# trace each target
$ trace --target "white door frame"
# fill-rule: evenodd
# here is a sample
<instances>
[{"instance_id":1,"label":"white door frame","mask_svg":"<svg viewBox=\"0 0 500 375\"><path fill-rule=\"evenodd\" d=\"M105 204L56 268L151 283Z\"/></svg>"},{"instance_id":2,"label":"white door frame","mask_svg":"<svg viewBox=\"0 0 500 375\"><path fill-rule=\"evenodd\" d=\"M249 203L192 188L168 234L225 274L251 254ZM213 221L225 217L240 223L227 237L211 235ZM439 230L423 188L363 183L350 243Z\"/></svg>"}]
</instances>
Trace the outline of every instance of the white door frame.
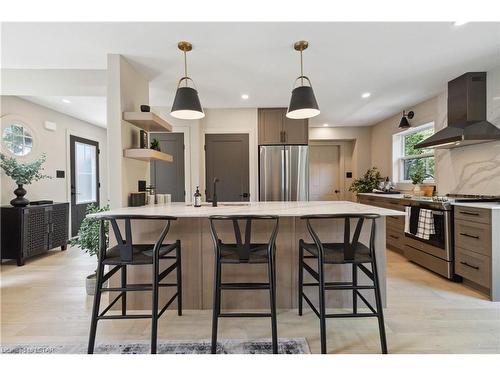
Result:
<instances>
[{"instance_id":1,"label":"white door frame","mask_svg":"<svg viewBox=\"0 0 500 375\"><path fill-rule=\"evenodd\" d=\"M320 146L339 146L339 188L340 192L339 196L340 200L345 200L345 191L346 187L345 180L345 145L343 142L335 141L323 140L319 141L311 140L309 142L309 147Z\"/></svg>"}]
</instances>

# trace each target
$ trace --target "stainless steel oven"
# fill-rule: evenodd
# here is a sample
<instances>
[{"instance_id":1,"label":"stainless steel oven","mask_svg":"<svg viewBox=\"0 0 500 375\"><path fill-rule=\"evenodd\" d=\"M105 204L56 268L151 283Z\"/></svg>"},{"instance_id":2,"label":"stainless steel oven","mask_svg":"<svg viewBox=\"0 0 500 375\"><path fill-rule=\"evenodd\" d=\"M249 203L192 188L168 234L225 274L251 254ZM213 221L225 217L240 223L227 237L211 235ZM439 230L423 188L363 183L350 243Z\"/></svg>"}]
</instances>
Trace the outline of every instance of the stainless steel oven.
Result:
<instances>
[{"instance_id":1,"label":"stainless steel oven","mask_svg":"<svg viewBox=\"0 0 500 375\"><path fill-rule=\"evenodd\" d=\"M411 233L405 232L406 239L405 244L405 255L408 259L450 279L454 279L453 254L453 220L451 207L449 205L436 202L419 202L412 203L409 207L414 208L431 210L434 223L435 234L430 234L428 239L421 238Z\"/></svg>"}]
</instances>

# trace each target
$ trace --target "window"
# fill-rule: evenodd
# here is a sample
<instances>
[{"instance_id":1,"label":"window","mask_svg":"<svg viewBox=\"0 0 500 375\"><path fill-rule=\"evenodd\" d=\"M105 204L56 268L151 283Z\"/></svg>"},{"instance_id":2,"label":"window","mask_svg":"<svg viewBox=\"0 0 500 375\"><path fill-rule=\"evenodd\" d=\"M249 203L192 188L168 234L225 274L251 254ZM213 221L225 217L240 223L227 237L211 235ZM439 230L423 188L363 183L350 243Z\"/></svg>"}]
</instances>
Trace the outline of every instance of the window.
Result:
<instances>
[{"instance_id":1,"label":"window","mask_svg":"<svg viewBox=\"0 0 500 375\"><path fill-rule=\"evenodd\" d=\"M415 145L434 134L434 124L430 123L399 133L394 136L395 156L395 180L401 182L410 182L411 178L415 171L421 168L425 171L425 182L433 182L435 174L435 162L433 149L423 149L415 148Z\"/></svg>"},{"instance_id":2,"label":"window","mask_svg":"<svg viewBox=\"0 0 500 375\"><path fill-rule=\"evenodd\" d=\"M14 123L4 129L2 137L3 142L6 148L13 154L17 156L24 156L31 152L33 145L33 138L31 133L28 128L18 123Z\"/></svg>"},{"instance_id":3,"label":"window","mask_svg":"<svg viewBox=\"0 0 500 375\"><path fill-rule=\"evenodd\" d=\"M96 166L97 150L95 146L83 143L77 142L76 141L75 146L76 159L75 163L76 187L76 204L95 202L97 199L96 195L97 189L96 190L97 183Z\"/></svg>"}]
</instances>

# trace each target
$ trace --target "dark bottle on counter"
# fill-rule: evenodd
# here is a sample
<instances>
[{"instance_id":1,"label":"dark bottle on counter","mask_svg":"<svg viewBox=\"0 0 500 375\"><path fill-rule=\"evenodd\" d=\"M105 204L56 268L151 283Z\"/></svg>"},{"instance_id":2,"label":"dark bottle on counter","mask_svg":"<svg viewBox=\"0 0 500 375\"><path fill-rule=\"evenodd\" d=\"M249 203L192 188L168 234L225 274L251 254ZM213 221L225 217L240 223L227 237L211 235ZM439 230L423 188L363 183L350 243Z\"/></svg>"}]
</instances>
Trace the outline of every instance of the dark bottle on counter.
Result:
<instances>
[{"instance_id":1,"label":"dark bottle on counter","mask_svg":"<svg viewBox=\"0 0 500 375\"><path fill-rule=\"evenodd\" d=\"M199 188L197 185L196 190L196 191L194 195L194 207L201 207L201 193L199 192Z\"/></svg>"}]
</instances>

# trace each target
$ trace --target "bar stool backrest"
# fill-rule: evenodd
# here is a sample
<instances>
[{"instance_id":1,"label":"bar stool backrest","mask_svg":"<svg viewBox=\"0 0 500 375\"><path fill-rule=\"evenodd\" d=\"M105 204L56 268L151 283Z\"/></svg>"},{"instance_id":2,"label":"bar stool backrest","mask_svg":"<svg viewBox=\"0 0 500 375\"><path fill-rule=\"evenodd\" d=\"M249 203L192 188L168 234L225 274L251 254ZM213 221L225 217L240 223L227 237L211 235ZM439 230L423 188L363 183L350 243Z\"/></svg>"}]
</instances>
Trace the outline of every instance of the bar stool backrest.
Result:
<instances>
[{"instance_id":1,"label":"bar stool backrest","mask_svg":"<svg viewBox=\"0 0 500 375\"><path fill-rule=\"evenodd\" d=\"M126 262L133 262L133 242L131 226L131 220L157 220L166 221L166 223L157 241L156 241L153 253L157 253L170 228L170 222L177 219L176 217L168 216L160 216L150 215L146 216L140 215L105 215L98 218L101 222L100 227L100 252L99 256L105 258L106 256L106 249L107 247L105 222L109 221L113 229L114 234L120 254L121 261ZM124 220L125 232L125 237L122 236L122 233L118 225L118 221Z\"/></svg>"},{"instance_id":2,"label":"bar stool backrest","mask_svg":"<svg viewBox=\"0 0 500 375\"><path fill-rule=\"evenodd\" d=\"M368 247L370 251L370 255L374 256L374 251L376 220L381 216L377 214L321 214L317 215L305 215L300 218L306 220L306 224L309 232L319 250L321 257L324 253L323 244L316 232L311 225L311 220L340 219L344 219L344 239L343 237L344 260L353 260L356 247L359 242L359 238L365 221L371 221L370 235ZM351 219L355 219L355 230L351 239Z\"/></svg>"},{"instance_id":3,"label":"bar stool backrest","mask_svg":"<svg viewBox=\"0 0 500 375\"><path fill-rule=\"evenodd\" d=\"M267 242L267 246L269 253L274 251L278 229L279 217L272 215L214 215L209 217L212 240L214 241L216 251L220 251L220 245L222 242L216 228L215 222L220 221L230 221L232 222L235 239L235 243L239 258L241 262L248 262L250 255L251 247L252 221L259 220L269 220L274 221L274 225L270 235L269 241ZM239 223L239 221L245 221L245 228L244 239L242 239L242 235Z\"/></svg>"}]
</instances>

